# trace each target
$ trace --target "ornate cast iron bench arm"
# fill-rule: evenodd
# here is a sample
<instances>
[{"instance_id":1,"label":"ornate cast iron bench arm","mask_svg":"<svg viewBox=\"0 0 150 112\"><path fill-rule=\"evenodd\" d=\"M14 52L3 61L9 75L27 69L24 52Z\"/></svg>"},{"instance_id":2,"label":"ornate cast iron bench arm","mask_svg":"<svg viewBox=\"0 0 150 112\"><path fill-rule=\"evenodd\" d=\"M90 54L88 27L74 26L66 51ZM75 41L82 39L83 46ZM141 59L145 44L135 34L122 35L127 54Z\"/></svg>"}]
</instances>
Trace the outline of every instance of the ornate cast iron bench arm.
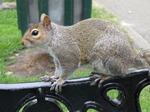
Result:
<instances>
[{"instance_id":1,"label":"ornate cast iron bench arm","mask_svg":"<svg viewBox=\"0 0 150 112\"><path fill-rule=\"evenodd\" d=\"M139 70L132 73L130 74L125 77L116 77L106 80L101 84L103 85L99 88L98 89L98 85L90 86L91 81L88 77L84 78L69 80L65 83L62 89L63 89L61 93L56 94L52 91L48 91L51 84L48 82L37 82L29 83L7 84L0 84L0 112L63 112L62 108L61 107L60 102L66 106L68 108L69 112L86 112L88 109L93 108L101 112L141 112L139 102L139 95L142 89L146 86L150 84L150 79L148 70ZM119 95L117 99L113 100L112 100L107 96L107 92L112 89L116 89L119 91Z\"/></svg>"}]
</instances>

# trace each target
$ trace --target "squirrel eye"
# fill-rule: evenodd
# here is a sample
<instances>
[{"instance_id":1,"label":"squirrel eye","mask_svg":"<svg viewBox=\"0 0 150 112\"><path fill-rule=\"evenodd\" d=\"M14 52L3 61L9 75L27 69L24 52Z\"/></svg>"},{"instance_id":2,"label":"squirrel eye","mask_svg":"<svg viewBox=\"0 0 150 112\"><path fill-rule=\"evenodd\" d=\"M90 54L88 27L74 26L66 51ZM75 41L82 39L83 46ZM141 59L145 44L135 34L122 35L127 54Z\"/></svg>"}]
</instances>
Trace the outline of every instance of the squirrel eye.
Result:
<instances>
[{"instance_id":1,"label":"squirrel eye","mask_svg":"<svg viewBox=\"0 0 150 112\"><path fill-rule=\"evenodd\" d=\"M39 33L39 31L37 30L33 30L32 33L33 36L37 36Z\"/></svg>"}]
</instances>

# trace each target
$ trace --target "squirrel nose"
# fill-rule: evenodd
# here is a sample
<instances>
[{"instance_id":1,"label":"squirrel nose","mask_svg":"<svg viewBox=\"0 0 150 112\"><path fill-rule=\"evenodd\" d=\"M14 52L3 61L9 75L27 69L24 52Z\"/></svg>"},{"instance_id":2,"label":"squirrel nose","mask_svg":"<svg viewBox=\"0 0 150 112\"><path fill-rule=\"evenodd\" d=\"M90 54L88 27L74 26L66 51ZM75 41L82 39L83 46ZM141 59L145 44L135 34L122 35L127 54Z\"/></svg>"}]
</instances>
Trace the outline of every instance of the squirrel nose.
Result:
<instances>
[{"instance_id":1,"label":"squirrel nose","mask_svg":"<svg viewBox=\"0 0 150 112\"><path fill-rule=\"evenodd\" d=\"M24 41L19 42L23 45L24 45Z\"/></svg>"}]
</instances>

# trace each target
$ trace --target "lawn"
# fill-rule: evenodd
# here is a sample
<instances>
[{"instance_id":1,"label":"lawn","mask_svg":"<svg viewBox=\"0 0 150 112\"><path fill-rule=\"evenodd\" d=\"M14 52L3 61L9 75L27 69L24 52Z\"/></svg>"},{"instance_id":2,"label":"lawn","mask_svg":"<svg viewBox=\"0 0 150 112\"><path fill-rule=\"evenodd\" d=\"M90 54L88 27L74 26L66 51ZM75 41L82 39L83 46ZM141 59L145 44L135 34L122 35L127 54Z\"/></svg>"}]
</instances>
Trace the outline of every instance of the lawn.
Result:
<instances>
[{"instance_id":1,"label":"lawn","mask_svg":"<svg viewBox=\"0 0 150 112\"><path fill-rule=\"evenodd\" d=\"M23 49L23 47L20 43L21 35L20 31L18 30L17 23L17 15L16 10L6 10L4 11L0 11L0 18L1 16L0 23L0 80L1 78L0 82L7 83L20 82L24 81L22 82L27 82L28 80L31 81L35 80L35 78L30 78L24 79L26 78L20 78L10 74L5 74L7 70L6 63L9 59L9 57L13 55L19 51L19 50Z\"/></svg>"},{"instance_id":2,"label":"lawn","mask_svg":"<svg viewBox=\"0 0 150 112\"><path fill-rule=\"evenodd\" d=\"M3 11L0 11L0 49L0 83L9 83L24 82L28 82L39 81L39 78L35 77L25 78L21 78L14 75L10 74L7 73L7 69L6 62L10 60L10 58L9 57L14 55L19 51L25 48L20 44L21 36L22 38L21 33L18 29L17 22L17 14L16 10L7 10ZM103 8L99 8L95 6L94 6L92 10L92 17L95 18L100 18L105 19L114 23L118 25L119 24L118 19L118 18L107 11ZM140 95L140 100L142 108L142 112L149 112L150 108L150 87L145 87L147 88L144 88ZM76 72L72 77L77 77L86 76L91 70L90 71L89 69L82 73L81 72L81 71ZM113 92L109 94L111 94L113 96L111 97L116 96L117 92ZM93 110L90 111L93 112ZM90 112L89 110L88 112Z\"/></svg>"},{"instance_id":3,"label":"lawn","mask_svg":"<svg viewBox=\"0 0 150 112\"><path fill-rule=\"evenodd\" d=\"M3 0L3 2L13 2L17 0L15 0Z\"/></svg>"}]
</instances>

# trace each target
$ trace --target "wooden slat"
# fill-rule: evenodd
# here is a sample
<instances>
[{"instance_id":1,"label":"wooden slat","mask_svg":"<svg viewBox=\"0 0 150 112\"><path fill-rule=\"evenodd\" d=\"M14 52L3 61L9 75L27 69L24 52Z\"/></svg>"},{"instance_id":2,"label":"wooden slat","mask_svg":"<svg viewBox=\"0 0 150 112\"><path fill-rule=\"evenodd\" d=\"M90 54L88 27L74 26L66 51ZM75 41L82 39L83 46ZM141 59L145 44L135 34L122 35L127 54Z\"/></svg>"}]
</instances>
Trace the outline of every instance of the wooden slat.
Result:
<instances>
[{"instance_id":1,"label":"wooden slat","mask_svg":"<svg viewBox=\"0 0 150 112\"><path fill-rule=\"evenodd\" d=\"M42 13L44 13L48 15L48 0L38 0L39 11L39 15L40 17Z\"/></svg>"},{"instance_id":2,"label":"wooden slat","mask_svg":"<svg viewBox=\"0 0 150 112\"><path fill-rule=\"evenodd\" d=\"M86 19L91 17L91 12L92 4L92 0L83 0L83 15L82 19Z\"/></svg>"},{"instance_id":3,"label":"wooden slat","mask_svg":"<svg viewBox=\"0 0 150 112\"><path fill-rule=\"evenodd\" d=\"M18 26L21 31L22 31L22 36L24 34L28 27L27 26L28 22L27 24L27 11L26 4L26 0L17 0L17 7L18 21Z\"/></svg>"},{"instance_id":4,"label":"wooden slat","mask_svg":"<svg viewBox=\"0 0 150 112\"><path fill-rule=\"evenodd\" d=\"M21 5L20 7L20 0L16 0L17 8L17 15L18 23L18 27L21 31L21 26L20 13L21 10L20 9Z\"/></svg>"},{"instance_id":5,"label":"wooden slat","mask_svg":"<svg viewBox=\"0 0 150 112\"><path fill-rule=\"evenodd\" d=\"M64 9L64 25L66 26L74 24L73 23L73 0L65 0L64 3L65 7L64 5L65 8Z\"/></svg>"}]
</instances>

